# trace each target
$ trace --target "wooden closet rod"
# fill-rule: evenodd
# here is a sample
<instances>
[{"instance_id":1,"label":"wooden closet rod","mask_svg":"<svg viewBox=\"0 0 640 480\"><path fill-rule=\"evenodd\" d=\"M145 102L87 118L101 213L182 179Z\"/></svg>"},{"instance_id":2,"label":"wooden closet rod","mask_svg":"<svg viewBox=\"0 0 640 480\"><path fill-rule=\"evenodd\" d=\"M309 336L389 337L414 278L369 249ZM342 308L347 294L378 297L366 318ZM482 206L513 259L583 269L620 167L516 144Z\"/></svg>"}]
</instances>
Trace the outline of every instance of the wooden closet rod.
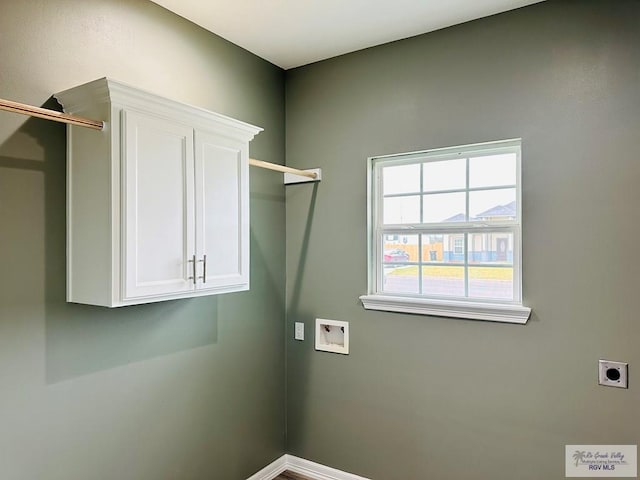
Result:
<instances>
[{"instance_id":1,"label":"wooden closet rod","mask_svg":"<svg viewBox=\"0 0 640 480\"><path fill-rule=\"evenodd\" d=\"M49 120L98 130L102 130L104 126L104 122L81 117L52 110L11 101L0 98L0 110L23 114ZM313 179L317 179L317 174L313 172L301 170L255 159L249 159L250 165L258 167L307 177Z\"/></svg>"},{"instance_id":2,"label":"wooden closet rod","mask_svg":"<svg viewBox=\"0 0 640 480\"><path fill-rule=\"evenodd\" d=\"M249 159L249 164L253 166L272 170L277 171L284 173L289 173L310 178L315 180L318 176L316 172L307 171L285 166L264 161L260 160L253 159Z\"/></svg>"},{"instance_id":3,"label":"wooden closet rod","mask_svg":"<svg viewBox=\"0 0 640 480\"><path fill-rule=\"evenodd\" d=\"M103 122L89 119L42 108L2 99L0 99L0 110L4 110L54 121L64 123L80 126L97 130L103 130Z\"/></svg>"}]
</instances>

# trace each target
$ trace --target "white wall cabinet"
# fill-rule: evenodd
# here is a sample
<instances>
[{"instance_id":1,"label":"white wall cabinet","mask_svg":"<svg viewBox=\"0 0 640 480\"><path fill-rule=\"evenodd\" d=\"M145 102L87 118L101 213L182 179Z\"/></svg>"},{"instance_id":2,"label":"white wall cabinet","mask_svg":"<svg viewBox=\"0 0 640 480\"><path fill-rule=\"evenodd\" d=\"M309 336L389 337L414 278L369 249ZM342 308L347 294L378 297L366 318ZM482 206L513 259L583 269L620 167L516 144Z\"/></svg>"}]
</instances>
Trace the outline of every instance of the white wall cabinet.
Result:
<instances>
[{"instance_id":1,"label":"white wall cabinet","mask_svg":"<svg viewBox=\"0 0 640 480\"><path fill-rule=\"evenodd\" d=\"M102 132L68 125L67 178L67 301L112 307L245 290L249 289L249 219L248 142L262 129L230 118L163 98L108 79L101 79L55 95L67 113L105 120L105 127Z\"/></svg>"}]
</instances>

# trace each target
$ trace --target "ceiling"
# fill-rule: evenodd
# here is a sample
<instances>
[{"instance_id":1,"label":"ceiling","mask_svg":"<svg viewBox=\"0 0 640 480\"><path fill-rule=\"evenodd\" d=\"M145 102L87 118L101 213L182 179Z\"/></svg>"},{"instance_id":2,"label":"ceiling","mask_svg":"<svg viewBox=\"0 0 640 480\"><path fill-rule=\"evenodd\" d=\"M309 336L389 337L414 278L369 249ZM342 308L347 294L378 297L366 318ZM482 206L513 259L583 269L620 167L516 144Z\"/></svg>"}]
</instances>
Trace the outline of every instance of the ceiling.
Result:
<instances>
[{"instance_id":1,"label":"ceiling","mask_svg":"<svg viewBox=\"0 0 640 480\"><path fill-rule=\"evenodd\" d=\"M369 47L409 37L535 3L542 0L152 0L156 3L284 69L292 68Z\"/></svg>"}]
</instances>

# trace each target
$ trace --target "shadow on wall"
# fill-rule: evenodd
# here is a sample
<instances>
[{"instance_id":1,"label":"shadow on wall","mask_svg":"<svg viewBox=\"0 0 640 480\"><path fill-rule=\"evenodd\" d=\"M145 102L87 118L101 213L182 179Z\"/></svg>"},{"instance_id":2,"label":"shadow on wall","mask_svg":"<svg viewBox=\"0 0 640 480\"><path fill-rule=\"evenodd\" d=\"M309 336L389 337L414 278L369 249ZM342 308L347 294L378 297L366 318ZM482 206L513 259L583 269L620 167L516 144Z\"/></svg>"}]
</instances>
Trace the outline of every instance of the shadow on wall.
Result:
<instances>
[{"instance_id":1,"label":"shadow on wall","mask_svg":"<svg viewBox=\"0 0 640 480\"><path fill-rule=\"evenodd\" d=\"M309 390L314 380L310 379L311 369L310 363L314 360L315 338L315 320L317 312L300 310L300 299L307 267L307 260L310 244L312 240L312 231L318 192L319 183L314 183L310 193L308 184L302 184L298 186L290 186L288 192L289 198L298 197L291 204L302 211L306 208L306 221L301 236L300 249L297 264L290 269L294 272L290 298L287 310L287 354L288 358L287 371L288 377L287 382L306 382L297 389L296 395L288 394L287 401L287 424L296 425L294 429L287 429L287 446L297 445L302 451L305 447L307 438L298 438L298 432L306 432L306 426L310 414L305 407L308 403ZM305 341L301 342L294 340L294 322L305 322Z\"/></svg>"},{"instance_id":2,"label":"shadow on wall","mask_svg":"<svg viewBox=\"0 0 640 480\"><path fill-rule=\"evenodd\" d=\"M126 307L114 309L65 303L63 295L59 300L46 302L46 369L47 383L55 383L78 376L168 354L217 343L218 310L216 297L169 301L152 304Z\"/></svg>"},{"instance_id":3,"label":"shadow on wall","mask_svg":"<svg viewBox=\"0 0 640 480\"><path fill-rule=\"evenodd\" d=\"M305 225L301 244L301 248L298 262L294 278L291 298L289 306L291 312L297 315L298 311L301 289L305 273L306 261L310 241L318 188L319 183L315 182L313 186L308 204L307 220ZM298 188L308 188L308 184L301 184Z\"/></svg>"},{"instance_id":4,"label":"shadow on wall","mask_svg":"<svg viewBox=\"0 0 640 480\"><path fill-rule=\"evenodd\" d=\"M0 212L3 229L0 263L5 266L0 273L1 302L20 312L39 328L44 328L46 383L52 383L134 362L217 343L218 331L218 297L208 297L113 309L66 303L65 229L66 125L31 117L0 146L0 169L7 173L0 192L0 201L5 207ZM42 107L56 110L61 109L52 97ZM32 201L25 201L25 190L33 190ZM0 317L0 322L12 322L8 315ZM26 285L30 293L25 294Z\"/></svg>"}]
</instances>

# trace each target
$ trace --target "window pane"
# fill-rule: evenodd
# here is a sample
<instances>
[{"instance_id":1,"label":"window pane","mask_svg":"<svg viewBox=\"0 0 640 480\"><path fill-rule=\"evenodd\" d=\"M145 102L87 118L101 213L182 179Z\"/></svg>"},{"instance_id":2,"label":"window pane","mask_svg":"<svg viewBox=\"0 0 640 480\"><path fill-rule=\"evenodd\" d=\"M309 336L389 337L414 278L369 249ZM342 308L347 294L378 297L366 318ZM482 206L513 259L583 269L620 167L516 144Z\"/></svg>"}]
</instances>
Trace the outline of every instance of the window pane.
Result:
<instances>
[{"instance_id":1,"label":"window pane","mask_svg":"<svg viewBox=\"0 0 640 480\"><path fill-rule=\"evenodd\" d=\"M513 233L489 232L469 234L468 244L469 248L468 256L469 260L469 297L479 298L509 300L513 300Z\"/></svg>"},{"instance_id":2,"label":"window pane","mask_svg":"<svg viewBox=\"0 0 640 480\"><path fill-rule=\"evenodd\" d=\"M399 197L383 198L383 214L384 224L395 224L418 223L420 222L420 196L410 196L406 197Z\"/></svg>"},{"instance_id":3,"label":"window pane","mask_svg":"<svg viewBox=\"0 0 640 480\"><path fill-rule=\"evenodd\" d=\"M507 264L511 265L513 262L513 234L500 232L484 232L482 233L469 233L468 246L469 253L468 258L470 264L477 263Z\"/></svg>"},{"instance_id":4,"label":"window pane","mask_svg":"<svg viewBox=\"0 0 640 480\"><path fill-rule=\"evenodd\" d=\"M428 235L422 235L422 262L444 262L444 235L434 235L436 234Z\"/></svg>"},{"instance_id":5,"label":"window pane","mask_svg":"<svg viewBox=\"0 0 640 480\"><path fill-rule=\"evenodd\" d=\"M419 254L418 235L385 235L383 247L383 258L382 260L384 264L402 264L410 262L420 262Z\"/></svg>"},{"instance_id":6,"label":"window pane","mask_svg":"<svg viewBox=\"0 0 640 480\"><path fill-rule=\"evenodd\" d=\"M451 263L464 263L465 258L464 245L464 240L465 234L447 234L442 236L443 238L443 261Z\"/></svg>"},{"instance_id":7,"label":"window pane","mask_svg":"<svg viewBox=\"0 0 640 480\"><path fill-rule=\"evenodd\" d=\"M459 193L452 193L425 195L423 198L423 223L429 223L452 222L462 222L466 221L466 194L463 192Z\"/></svg>"},{"instance_id":8,"label":"window pane","mask_svg":"<svg viewBox=\"0 0 640 480\"><path fill-rule=\"evenodd\" d=\"M458 189L462 189L466 188L466 159L458 159L454 160L430 162L423 164L423 185L424 191L437 191Z\"/></svg>"},{"instance_id":9,"label":"window pane","mask_svg":"<svg viewBox=\"0 0 640 480\"><path fill-rule=\"evenodd\" d=\"M516 185L516 154L513 153L498 155L469 158L469 166L470 188L507 185Z\"/></svg>"},{"instance_id":10,"label":"window pane","mask_svg":"<svg viewBox=\"0 0 640 480\"><path fill-rule=\"evenodd\" d=\"M517 214L516 193L516 189L501 189L499 190L491 190L472 192L469 193L469 213L471 221L499 221L514 220Z\"/></svg>"},{"instance_id":11,"label":"window pane","mask_svg":"<svg viewBox=\"0 0 640 480\"><path fill-rule=\"evenodd\" d=\"M383 193L386 195L390 194L411 193L416 193L420 192L420 164L413 164L411 165L407 165L387 167L383 168Z\"/></svg>"},{"instance_id":12,"label":"window pane","mask_svg":"<svg viewBox=\"0 0 640 480\"><path fill-rule=\"evenodd\" d=\"M448 296L465 297L464 272L464 267L452 265L422 265L423 294L431 296Z\"/></svg>"},{"instance_id":13,"label":"window pane","mask_svg":"<svg viewBox=\"0 0 640 480\"><path fill-rule=\"evenodd\" d=\"M464 267L460 265L464 258L464 234L460 235L422 235L422 251L423 261L430 264L422 265L422 294L429 296L449 296L464 297L465 293L464 276ZM454 253L458 245L462 245L462 249L458 254Z\"/></svg>"},{"instance_id":14,"label":"window pane","mask_svg":"<svg viewBox=\"0 0 640 480\"><path fill-rule=\"evenodd\" d=\"M464 233L458 233L456 234L426 234L422 235L422 262L427 263L441 263L464 264Z\"/></svg>"},{"instance_id":15,"label":"window pane","mask_svg":"<svg viewBox=\"0 0 640 480\"><path fill-rule=\"evenodd\" d=\"M418 265L396 266L384 264L383 267L383 292L388 293L411 294L419 294L419 281L418 272L420 267Z\"/></svg>"},{"instance_id":16,"label":"window pane","mask_svg":"<svg viewBox=\"0 0 640 480\"><path fill-rule=\"evenodd\" d=\"M419 294L419 288L418 265L407 265L411 262L419 262L419 247L418 243L419 239L419 235L385 235L382 247L383 291L387 293L410 294Z\"/></svg>"},{"instance_id":17,"label":"window pane","mask_svg":"<svg viewBox=\"0 0 640 480\"><path fill-rule=\"evenodd\" d=\"M513 267L475 267L469 266L469 297L475 298L509 300L513 300Z\"/></svg>"}]
</instances>

